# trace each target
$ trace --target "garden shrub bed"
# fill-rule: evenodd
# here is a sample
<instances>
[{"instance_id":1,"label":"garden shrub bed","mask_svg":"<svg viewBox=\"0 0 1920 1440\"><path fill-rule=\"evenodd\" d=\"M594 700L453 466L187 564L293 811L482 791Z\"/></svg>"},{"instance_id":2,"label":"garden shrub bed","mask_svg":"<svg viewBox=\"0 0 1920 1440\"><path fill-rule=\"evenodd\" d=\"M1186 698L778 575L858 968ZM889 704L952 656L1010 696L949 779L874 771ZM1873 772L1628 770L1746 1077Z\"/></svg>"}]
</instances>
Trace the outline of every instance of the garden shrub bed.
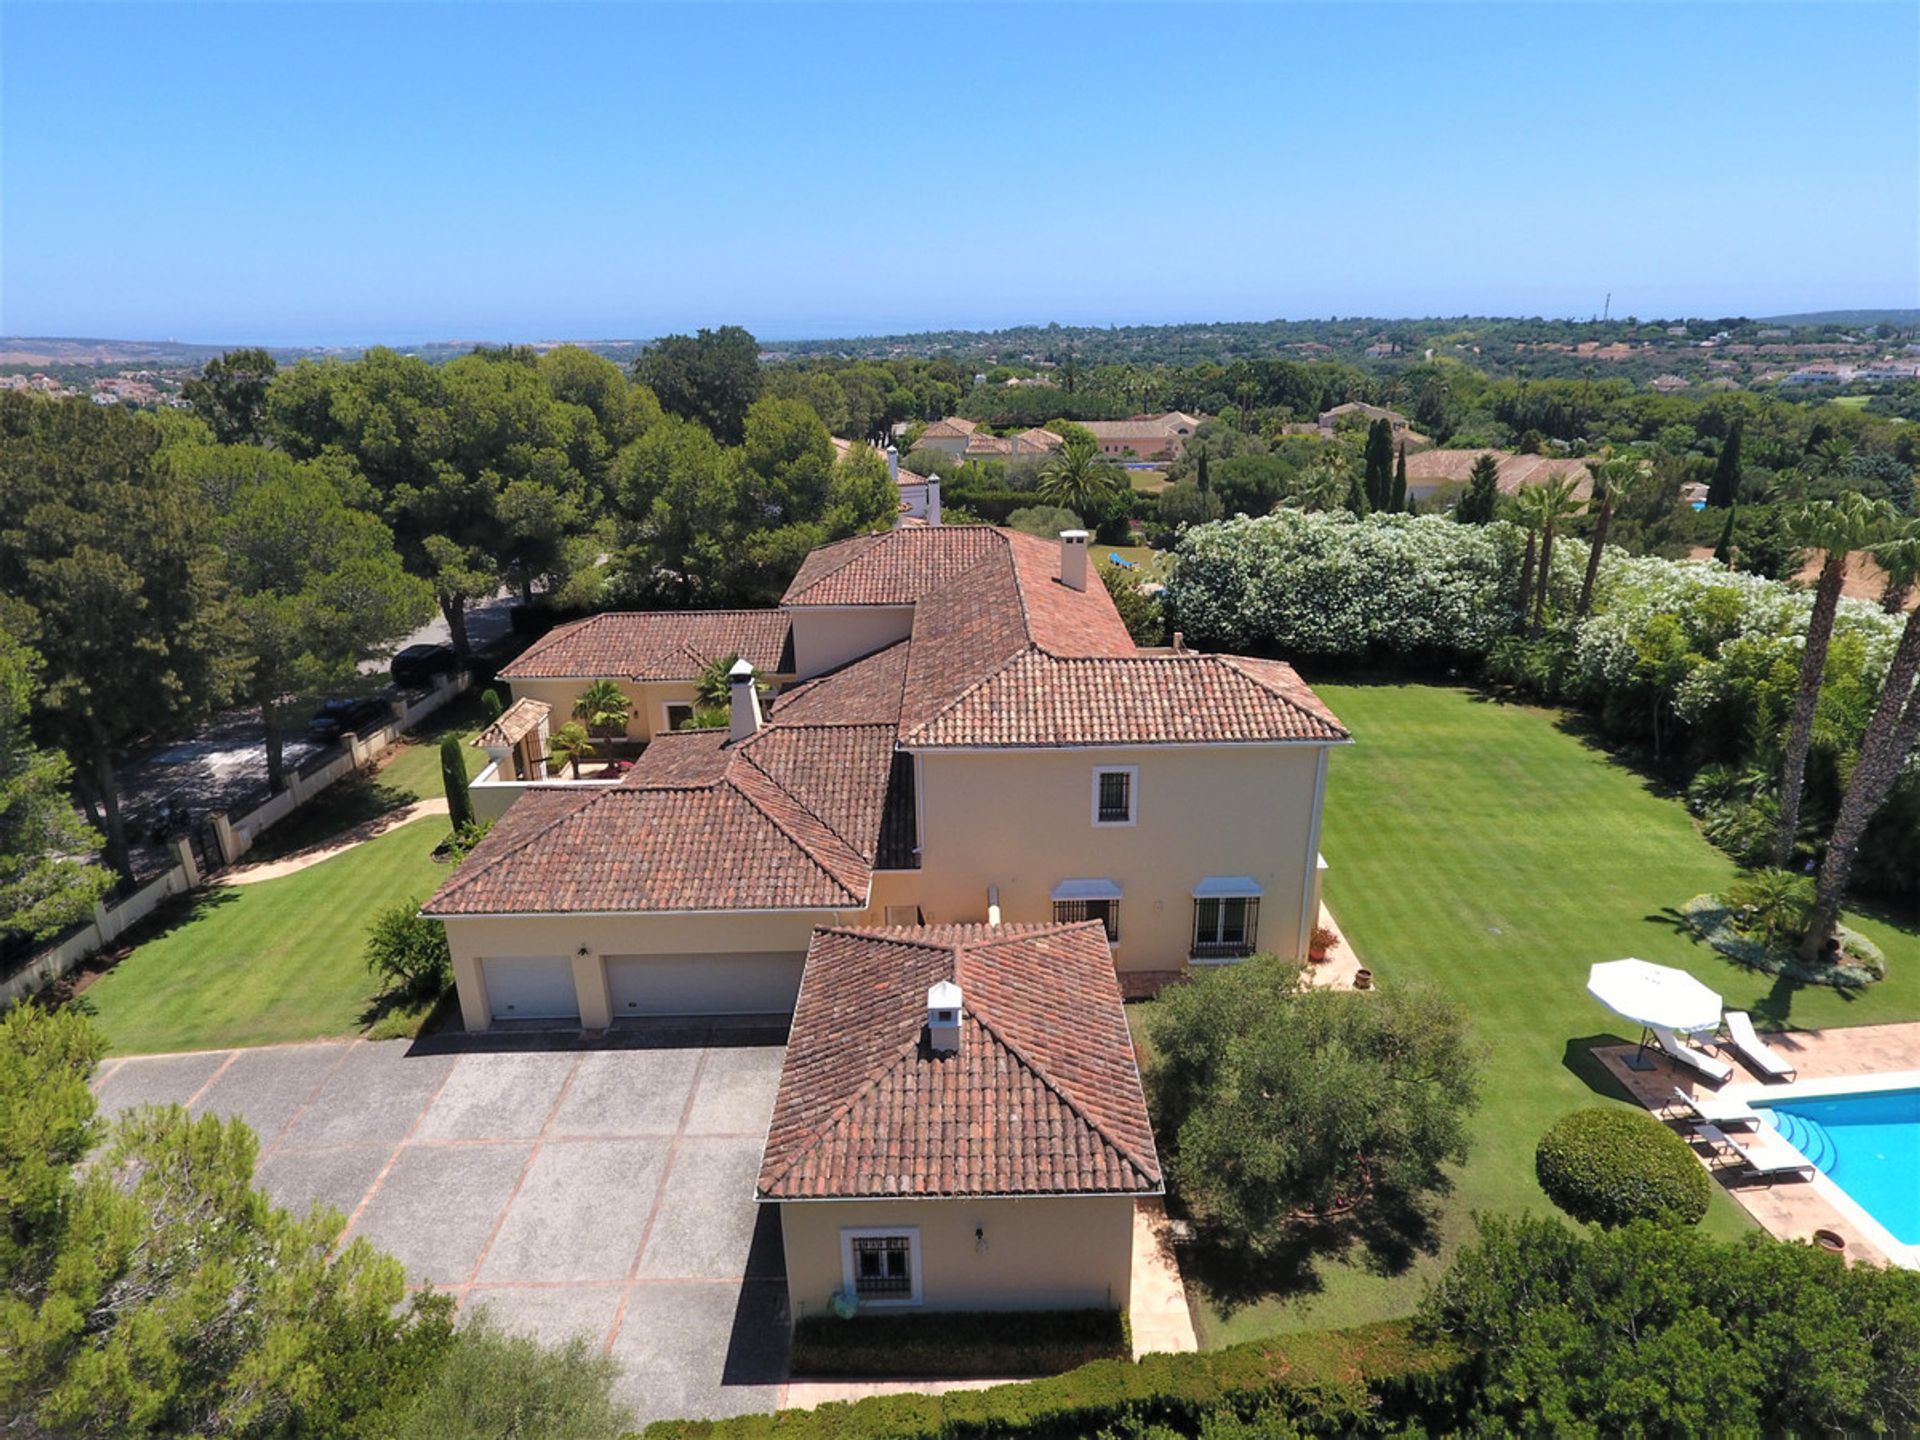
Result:
<instances>
[{"instance_id":1,"label":"garden shrub bed","mask_svg":"<svg viewBox=\"0 0 1920 1440\"><path fill-rule=\"evenodd\" d=\"M1201 1417L1228 1407L1243 1414L1278 1410L1303 1433L1336 1435L1393 1430L1417 1418L1450 1420L1458 1352L1417 1339L1409 1322L1395 1321L1344 1331L1329 1331L1267 1339L1215 1351L1149 1355L1138 1361L1102 1360L1050 1378L977 1390L877 1396L853 1402L711 1421L655 1421L645 1429L647 1440L964 1440L1017 1436L1027 1440L1077 1440L1121 1423L1196 1425Z\"/></svg>"},{"instance_id":2,"label":"garden shrub bed","mask_svg":"<svg viewBox=\"0 0 1920 1440\"><path fill-rule=\"evenodd\" d=\"M1536 1149L1536 1173L1543 1190L1555 1204L1578 1220L1614 1227L1639 1218L1665 1224L1691 1225L1703 1218L1711 1199L1712 1182L1683 1139L1651 1116L1637 1110L1618 1106L1587 1108L1565 1116L1548 1129Z\"/></svg>"},{"instance_id":3,"label":"garden shrub bed","mask_svg":"<svg viewBox=\"0 0 1920 1440\"><path fill-rule=\"evenodd\" d=\"M1129 1357L1132 1347L1124 1313L1109 1308L1065 1311L942 1313L913 1315L811 1316L799 1321L794 1330L789 1369L798 1378L998 1378L1057 1374L1097 1360Z\"/></svg>"},{"instance_id":4,"label":"garden shrub bed","mask_svg":"<svg viewBox=\"0 0 1920 1440\"><path fill-rule=\"evenodd\" d=\"M1843 989L1859 988L1886 978L1885 954L1869 938L1843 925L1836 928L1844 959L1839 964L1805 961L1796 951L1772 947L1738 929L1734 912L1721 895L1701 894L1679 906L1679 912L1694 932L1715 950L1747 968L1800 981Z\"/></svg>"}]
</instances>

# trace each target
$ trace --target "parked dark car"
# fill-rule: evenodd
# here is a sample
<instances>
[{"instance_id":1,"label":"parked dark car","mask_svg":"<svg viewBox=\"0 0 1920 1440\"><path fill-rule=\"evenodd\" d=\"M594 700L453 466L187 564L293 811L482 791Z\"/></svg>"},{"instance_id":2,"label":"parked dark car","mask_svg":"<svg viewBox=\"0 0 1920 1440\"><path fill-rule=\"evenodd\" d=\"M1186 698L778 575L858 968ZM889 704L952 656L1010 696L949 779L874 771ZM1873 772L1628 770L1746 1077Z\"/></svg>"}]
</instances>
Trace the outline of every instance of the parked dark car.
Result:
<instances>
[{"instance_id":1,"label":"parked dark car","mask_svg":"<svg viewBox=\"0 0 1920 1440\"><path fill-rule=\"evenodd\" d=\"M391 718L391 707L381 700L369 698L357 699L336 697L323 702L307 723L310 738L324 742L335 741L350 732L356 733L379 726Z\"/></svg>"},{"instance_id":2,"label":"parked dark car","mask_svg":"<svg viewBox=\"0 0 1920 1440\"><path fill-rule=\"evenodd\" d=\"M408 646L394 656L391 666L391 675L394 682L405 688L422 688L431 686L438 677L456 671L460 662L452 646L444 643L422 643Z\"/></svg>"}]
</instances>

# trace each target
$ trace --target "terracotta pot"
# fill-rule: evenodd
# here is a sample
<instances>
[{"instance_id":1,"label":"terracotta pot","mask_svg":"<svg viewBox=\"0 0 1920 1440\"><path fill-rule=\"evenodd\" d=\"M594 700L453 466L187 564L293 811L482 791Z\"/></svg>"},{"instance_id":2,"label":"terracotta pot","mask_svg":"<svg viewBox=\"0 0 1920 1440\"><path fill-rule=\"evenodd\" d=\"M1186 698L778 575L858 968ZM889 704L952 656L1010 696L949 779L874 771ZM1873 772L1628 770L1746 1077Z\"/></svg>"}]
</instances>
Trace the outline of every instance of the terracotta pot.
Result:
<instances>
[{"instance_id":1,"label":"terracotta pot","mask_svg":"<svg viewBox=\"0 0 1920 1440\"><path fill-rule=\"evenodd\" d=\"M1315 964L1324 963L1328 954L1328 947L1309 947L1308 958L1310 962Z\"/></svg>"},{"instance_id":2,"label":"terracotta pot","mask_svg":"<svg viewBox=\"0 0 1920 1440\"><path fill-rule=\"evenodd\" d=\"M1835 1231L1823 1228L1815 1231L1812 1238L1819 1247L1831 1253L1843 1253L1846 1245L1844 1238Z\"/></svg>"},{"instance_id":3,"label":"terracotta pot","mask_svg":"<svg viewBox=\"0 0 1920 1440\"><path fill-rule=\"evenodd\" d=\"M1370 990L1373 985L1373 978L1370 970L1363 967L1355 971L1353 983L1355 990Z\"/></svg>"}]
</instances>

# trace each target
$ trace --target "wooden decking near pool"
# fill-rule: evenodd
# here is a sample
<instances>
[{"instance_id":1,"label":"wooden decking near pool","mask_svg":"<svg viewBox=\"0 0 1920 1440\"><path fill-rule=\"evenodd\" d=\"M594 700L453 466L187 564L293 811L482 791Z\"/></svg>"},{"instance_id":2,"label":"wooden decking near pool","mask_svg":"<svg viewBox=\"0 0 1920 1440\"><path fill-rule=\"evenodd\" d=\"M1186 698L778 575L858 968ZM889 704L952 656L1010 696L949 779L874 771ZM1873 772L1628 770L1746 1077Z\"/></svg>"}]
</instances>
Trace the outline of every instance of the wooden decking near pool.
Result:
<instances>
[{"instance_id":1,"label":"wooden decking near pool","mask_svg":"<svg viewBox=\"0 0 1920 1440\"><path fill-rule=\"evenodd\" d=\"M1799 1081L1920 1071L1920 1022L1764 1034L1767 1045L1797 1066ZM1784 1239L1811 1240L1816 1230L1830 1230L1844 1239L1847 1258L1887 1263L1891 1257L1832 1203L1825 1183L1815 1184L1790 1178L1747 1180L1730 1168L1713 1169L1714 1178L1768 1233ZM1676 1088L1751 1102L1784 1089L1780 1083L1768 1084L1728 1046L1713 1052L1734 1065L1733 1078L1717 1088L1656 1049L1649 1051L1654 1068L1638 1072L1625 1064L1637 1047L1619 1044L1592 1052L1613 1079L1650 1111L1665 1119ZM1692 1146L1704 1165L1709 1163L1708 1146L1699 1141ZM1675 1125L1691 1139L1691 1126Z\"/></svg>"}]
</instances>

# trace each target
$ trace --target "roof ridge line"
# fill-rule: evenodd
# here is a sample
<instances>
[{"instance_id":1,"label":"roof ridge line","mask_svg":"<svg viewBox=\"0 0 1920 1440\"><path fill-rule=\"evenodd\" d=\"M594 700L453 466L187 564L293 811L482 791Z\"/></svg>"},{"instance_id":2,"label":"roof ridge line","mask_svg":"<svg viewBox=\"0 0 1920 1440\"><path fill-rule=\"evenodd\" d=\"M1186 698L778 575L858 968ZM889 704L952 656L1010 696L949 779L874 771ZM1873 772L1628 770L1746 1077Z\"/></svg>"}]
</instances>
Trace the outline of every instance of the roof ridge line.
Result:
<instances>
[{"instance_id":1,"label":"roof ridge line","mask_svg":"<svg viewBox=\"0 0 1920 1440\"><path fill-rule=\"evenodd\" d=\"M906 1039L850 1094L834 1107L817 1127L813 1127L805 1143L794 1148L770 1183L760 1188L763 1193L770 1193L790 1174L801 1157L811 1153L850 1112L888 1077L893 1074L918 1047L920 1042L919 1026L909 1031Z\"/></svg>"},{"instance_id":2,"label":"roof ridge line","mask_svg":"<svg viewBox=\"0 0 1920 1440\"><path fill-rule=\"evenodd\" d=\"M816 577L800 594L804 595L851 564L860 555L865 553L883 535L897 533L893 531L886 531L845 537L842 541L833 542L847 547L847 553L839 562ZM856 546L852 542L866 540L869 544ZM787 600L783 595L782 604L775 609L782 609Z\"/></svg>"},{"instance_id":3,"label":"roof ridge line","mask_svg":"<svg viewBox=\"0 0 1920 1440\"><path fill-rule=\"evenodd\" d=\"M724 784L773 826L806 857L811 864L850 897L864 904L866 897L858 896L846 881L823 861L803 839L793 831L792 827L755 798L730 773L714 784ZM756 763L751 765L752 771L782 797L813 819L837 842L847 847L857 865L870 867L870 863L847 843L836 831L789 791L770 776Z\"/></svg>"},{"instance_id":4,"label":"roof ridge line","mask_svg":"<svg viewBox=\"0 0 1920 1440\"><path fill-rule=\"evenodd\" d=\"M972 694L1000 676L1016 661L1030 653L1045 654L1031 638L1030 633L1027 641L998 664L978 677L975 681L953 696L939 709L915 723L911 732L901 735L898 743L903 746L910 745L914 736L931 727L935 722L955 709Z\"/></svg>"},{"instance_id":5,"label":"roof ridge line","mask_svg":"<svg viewBox=\"0 0 1920 1440\"><path fill-rule=\"evenodd\" d=\"M1139 1158L1130 1148L1115 1138L1104 1124L1092 1115L1019 1045L1007 1037L991 1018L964 1000L965 989L962 985L963 1001L975 1020L1001 1044L1045 1087L1059 1098L1060 1102L1107 1143L1143 1181L1148 1178Z\"/></svg>"},{"instance_id":6,"label":"roof ridge line","mask_svg":"<svg viewBox=\"0 0 1920 1440\"><path fill-rule=\"evenodd\" d=\"M749 748L751 741L768 732L765 727L741 745L738 754L754 771L795 805L810 815L830 834L844 845L865 864L869 864L862 850L827 819L796 795L753 757ZM844 730L865 728L884 729L884 723L870 727L856 726L811 726L797 725L789 728L793 730L812 729L831 729ZM784 834L787 830L781 825Z\"/></svg>"},{"instance_id":7,"label":"roof ridge line","mask_svg":"<svg viewBox=\"0 0 1920 1440\"><path fill-rule=\"evenodd\" d=\"M1208 652L1201 657L1213 660L1275 697L1299 714L1322 724L1328 723L1327 717L1317 714L1294 697L1259 675L1245 668L1239 662L1248 658L1224 653ZM1351 737L1351 731L1342 723L1337 723L1334 727ZM1285 664L1284 660L1273 663Z\"/></svg>"},{"instance_id":8,"label":"roof ridge line","mask_svg":"<svg viewBox=\"0 0 1920 1440\"><path fill-rule=\"evenodd\" d=\"M530 831L511 847L504 847L480 865L470 869L463 862L426 903L447 895L457 894L476 878L487 873L503 860L522 851L529 845L566 821L606 799L622 787L616 786L585 797L580 804L571 806L545 823Z\"/></svg>"}]
</instances>

